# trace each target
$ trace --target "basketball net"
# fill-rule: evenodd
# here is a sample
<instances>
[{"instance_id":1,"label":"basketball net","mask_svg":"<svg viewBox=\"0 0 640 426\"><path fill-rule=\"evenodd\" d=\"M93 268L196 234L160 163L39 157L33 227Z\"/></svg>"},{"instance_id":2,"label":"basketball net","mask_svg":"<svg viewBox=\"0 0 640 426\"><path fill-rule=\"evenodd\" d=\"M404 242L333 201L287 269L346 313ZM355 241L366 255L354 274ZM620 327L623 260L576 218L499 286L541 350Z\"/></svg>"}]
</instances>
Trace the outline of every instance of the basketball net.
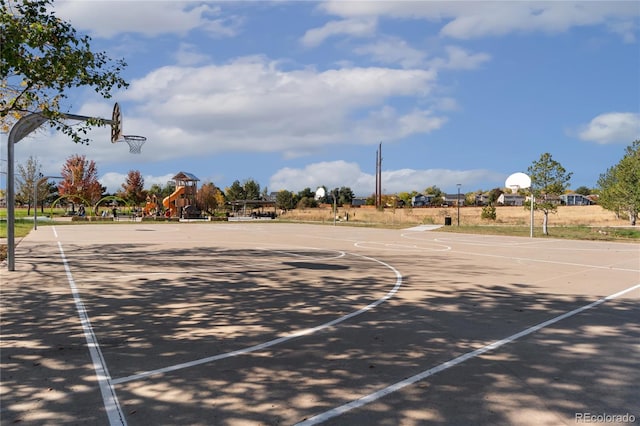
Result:
<instances>
[{"instance_id":1,"label":"basketball net","mask_svg":"<svg viewBox=\"0 0 640 426\"><path fill-rule=\"evenodd\" d=\"M135 154L140 154L142 145L144 144L147 138L143 136L131 135L123 135L123 141L129 145L129 152Z\"/></svg>"}]
</instances>

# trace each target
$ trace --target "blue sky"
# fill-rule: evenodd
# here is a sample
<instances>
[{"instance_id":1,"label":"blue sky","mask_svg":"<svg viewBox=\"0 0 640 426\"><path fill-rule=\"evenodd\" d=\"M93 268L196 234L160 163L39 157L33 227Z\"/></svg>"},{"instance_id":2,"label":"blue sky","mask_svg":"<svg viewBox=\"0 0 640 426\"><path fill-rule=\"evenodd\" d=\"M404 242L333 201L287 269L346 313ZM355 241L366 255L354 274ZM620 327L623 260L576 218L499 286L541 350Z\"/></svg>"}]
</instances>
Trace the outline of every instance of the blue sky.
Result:
<instances>
[{"instance_id":1,"label":"blue sky","mask_svg":"<svg viewBox=\"0 0 640 426\"><path fill-rule=\"evenodd\" d=\"M622 158L625 147L640 136L640 3L631 1L460 2L400 1L255 2L55 1L56 14L93 39L93 47L129 63L123 76L132 84L128 90L115 93L112 100L102 100L88 90L73 92L66 106L71 113L109 117L115 100L120 103L124 116L124 132L148 137L140 155L129 154L126 144L110 144L107 129L94 130L90 146L77 146L60 133L40 132L15 146L17 163L36 156L46 174L57 175L67 157L79 153L96 162L102 183L111 191L118 190L129 170L140 170L147 186L165 182L182 170L225 189L237 180L253 179L270 191L349 186L361 197L374 193L376 149L383 143L383 192L422 191L433 184L452 194L460 183L462 192L501 187L509 174L525 170L546 151L572 173L571 187L595 187L599 175Z\"/></svg>"}]
</instances>

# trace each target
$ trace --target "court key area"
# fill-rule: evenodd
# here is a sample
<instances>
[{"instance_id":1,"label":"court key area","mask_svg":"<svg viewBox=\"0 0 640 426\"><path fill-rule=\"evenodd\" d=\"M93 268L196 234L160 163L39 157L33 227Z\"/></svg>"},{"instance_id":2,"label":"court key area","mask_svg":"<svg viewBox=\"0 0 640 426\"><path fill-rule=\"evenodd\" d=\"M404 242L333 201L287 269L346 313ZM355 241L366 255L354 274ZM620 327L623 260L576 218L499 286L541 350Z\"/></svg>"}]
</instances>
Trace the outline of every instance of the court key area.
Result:
<instances>
[{"instance_id":1,"label":"court key area","mask_svg":"<svg viewBox=\"0 0 640 426\"><path fill-rule=\"evenodd\" d=\"M590 424L626 424L640 421L640 244L456 234L416 229L396 230L255 221L251 223L140 223L70 226L42 226L20 241L16 248L16 271L2 270L1 424L35 425L395 425L572 425L594 419Z\"/></svg>"}]
</instances>

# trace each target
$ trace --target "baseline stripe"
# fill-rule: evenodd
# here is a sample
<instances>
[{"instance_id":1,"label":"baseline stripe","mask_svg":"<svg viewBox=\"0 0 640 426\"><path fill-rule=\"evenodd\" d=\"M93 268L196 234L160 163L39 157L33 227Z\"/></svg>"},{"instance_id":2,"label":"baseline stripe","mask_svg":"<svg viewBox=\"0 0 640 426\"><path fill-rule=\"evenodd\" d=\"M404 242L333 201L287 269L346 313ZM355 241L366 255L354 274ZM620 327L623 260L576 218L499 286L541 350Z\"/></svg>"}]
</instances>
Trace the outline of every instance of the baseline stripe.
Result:
<instances>
[{"instance_id":1,"label":"baseline stripe","mask_svg":"<svg viewBox=\"0 0 640 426\"><path fill-rule=\"evenodd\" d=\"M110 381L109 373L104 358L90 322L88 315L77 288L62 246L61 242L57 241L61 257L79 317L83 330L103 400L106 412L111 426L126 426L127 423L118 401L115 391ZM54 233L57 234L54 228Z\"/></svg>"},{"instance_id":2,"label":"baseline stripe","mask_svg":"<svg viewBox=\"0 0 640 426\"><path fill-rule=\"evenodd\" d=\"M309 426L321 423L355 409L371 403L383 397L454 366L493 350L562 320L599 305L607 301L614 299L627 293L640 288L640 284L631 287L551 319L526 329L520 332L445 362L437 366L427 370L375 392L325 412L312 417L294 425L297 426Z\"/></svg>"}]
</instances>

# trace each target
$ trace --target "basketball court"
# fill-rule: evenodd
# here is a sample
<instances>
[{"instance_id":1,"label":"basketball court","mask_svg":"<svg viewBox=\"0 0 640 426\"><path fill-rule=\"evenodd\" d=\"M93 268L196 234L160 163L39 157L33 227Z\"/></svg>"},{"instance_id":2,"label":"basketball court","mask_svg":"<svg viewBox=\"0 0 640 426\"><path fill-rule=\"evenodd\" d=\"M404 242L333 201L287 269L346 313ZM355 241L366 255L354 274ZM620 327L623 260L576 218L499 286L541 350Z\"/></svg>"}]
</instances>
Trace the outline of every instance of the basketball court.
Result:
<instances>
[{"instance_id":1,"label":"basketball court","mask_svg":"<svg viewBox=\"0 0 640 426\"><path fill-rule=\"evenodd\" d=\"M2 424L278 425L574 424L579 415L640 415L640 370L636 367L640 354L640 246L634 244L481 236L413 230L391 230L260 222L256 223L184 223L59 226L40 227L17 244L15 272L2 271Z\"/></svg>"}]
</instances>

